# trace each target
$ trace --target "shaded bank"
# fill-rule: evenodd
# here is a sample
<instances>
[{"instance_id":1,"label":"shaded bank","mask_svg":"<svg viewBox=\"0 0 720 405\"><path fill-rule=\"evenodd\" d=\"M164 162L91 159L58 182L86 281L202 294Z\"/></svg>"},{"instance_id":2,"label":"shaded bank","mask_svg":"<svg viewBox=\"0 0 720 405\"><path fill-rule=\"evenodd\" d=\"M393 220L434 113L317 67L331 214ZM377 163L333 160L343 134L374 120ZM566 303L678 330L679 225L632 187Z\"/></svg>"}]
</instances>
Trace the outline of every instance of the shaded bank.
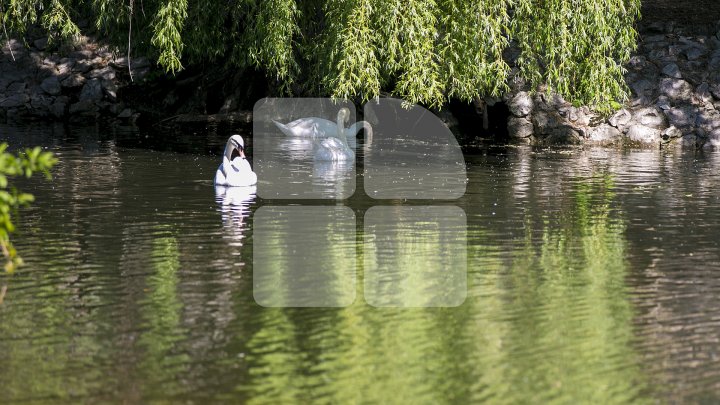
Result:
<instances>
[{"instance_id":1,"label":"shaded bank","mask_svg":"<svg viewBox=\"0 0 720 405\"><path fill-rule=\"evenodd\" d=\"M452 100L436 112L460 137L461 143L468 145L483 140L540 144L590 143L612 145L641 145L648 147L670 144L693 148L720 145L720 75L716 72L720 66L720 18L715 18L712 7L701 17L668 19L659 11L668 6L661 2L645 2L646 17L638 27L641 34L638 49L626 66L626 79L632 97L612 114L601 114L586 106L574 105L556 94L533 93L514 65L518 52L512 45L504 55L513 70L510 81L511 89L502 98L488 97L469 104ZM105 119L136 122L141 125L203 123L221 121L247 123L253 119L249 112L258 98L275 95L264 74L253 69L236 70L224 65L192 65L174 76L160 73L148 58L140 57L130 59L85 36L73 46L49 46L47 38L39 35L25 37L26 48L19 40L5 43L0 61L0 120L19 122L30 119L67 120L90 120Z\"/></svg>"}]
</instances>

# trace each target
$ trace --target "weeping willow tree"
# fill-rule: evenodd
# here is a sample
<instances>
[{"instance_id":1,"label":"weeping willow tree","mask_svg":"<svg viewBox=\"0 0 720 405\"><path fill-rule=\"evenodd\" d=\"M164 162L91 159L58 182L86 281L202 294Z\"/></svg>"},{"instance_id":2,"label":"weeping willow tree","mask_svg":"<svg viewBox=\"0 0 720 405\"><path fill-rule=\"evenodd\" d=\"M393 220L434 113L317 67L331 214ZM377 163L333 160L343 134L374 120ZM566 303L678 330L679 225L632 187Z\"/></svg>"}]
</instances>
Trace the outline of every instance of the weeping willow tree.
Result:
<instances>
[{"instance_id":1,"label":"weeping willow tree","mask_svg":"<svg viewBox=\"0 0 720 405\"><path fill-rule=\"evenodd\" d=\"M252 68L264 71L272 85L282 94L329 96L366 100L387 92L412 102L438 106L450 97L467 100L485 96L498 96L507 90L510 68L502 53L511 46L519 49L520 55L516 62L523 77L536 89L542 86L575 102L605 108L626 97L627 89L623 80L623 67L636 43L635 21L639 16L640 0L239 0L224 2L209 0L89 0L0 0L0 14L6 36L21 33L31 24L38 22L56 37L71 37L81 32L74 22L80 18L94 21L95 27L126 51L150 53L165 70L175 72L190 64L227 64L234 69Z\"/></svg>"}]
</instances>

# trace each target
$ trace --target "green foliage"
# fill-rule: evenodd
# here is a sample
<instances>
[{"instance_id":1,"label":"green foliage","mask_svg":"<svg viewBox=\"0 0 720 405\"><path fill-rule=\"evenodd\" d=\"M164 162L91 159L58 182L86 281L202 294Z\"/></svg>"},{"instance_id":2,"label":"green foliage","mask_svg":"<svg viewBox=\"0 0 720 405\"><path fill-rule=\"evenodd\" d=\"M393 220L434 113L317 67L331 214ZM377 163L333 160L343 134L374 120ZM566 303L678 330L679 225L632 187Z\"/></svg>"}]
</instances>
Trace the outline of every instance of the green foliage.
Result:
<instances>
[{"instance_id":1,"label":"green foliage","mask_svg":"<svg viewBox=\"0 0 720 405\"><path fill-rule=\"evenodd\" d=\"M0 21L3 26L3 33L8 35L25 32L27 27L38 22L53 35L58 35L64 38L68 38L78 35L80 31L76 24L72 21L71 14L71 10L74 3L72 0L0 0Z\"/></svg>"},{"instance_id":2,"label":"green foliage","mask_svg":"<svg viewBox=\"0 0 720 405\"><path fill-rule=\"evenodd\" d=\"M158 63L166 68L166 70L174 72L181 69L182 65L180 59L184 45L181 36L181 32L187 16L187 10L188 4L187 0L168 0L161 5L152 22L153 34L151 42L160 52L158 59Z\"/></svg>"},{"instance_id":3,"label":"green foliage","mask_svg":"<svg viewBox=\"0 0 720 405\"><path fill-rule=\"evenodd\" d=\"M17 253L10 240L10 235L15 229L12 219L19 207L29 205L34 199L33 195L20 192L9 183L9 179L15 177L31 177L33 173L40 172L50 179L50 169L57 161L51 152L43 152L40 147L25 150L16 155L6 152L8 145L4 142L0 147L0 248L6 260L4 267L7 272L13 272L18 266L22 264L22 260Z\"/></svg>"},{"instance_id":4,"label":"green foliage","mask_svg":"<svg viewBox=\"0 0 720 405\"><path fill-rule=\"evenodd\" d=\"M520 74L536 89L558 92L571 102L591 105L606 111L627 96L623 65L636 45L637 35L633 24L639 16L640 0L305 0L239 0L231 2L172 0L92 0L90 7L75 0L0 0L2 20L12 33L22 32L38 18L47 29L64 37L76 35L78 30L71 20L80 14L93 19L97 27L119 46L154 55L159 65L171 73L182 69L184 63L227 63L230 68L263 70L273 85L282 93L309 96L329 96L367 100L387 91L411 102L439 106L449 97L467 100L490 95L498 96L507 90L510 69L502 55L510 46L518 48Z\"/></svg>"},{"instance_id":5,"label":"green foliage","mask_svg":"<svg viewBox=\"0 0 720 405\"><path fill-rule=\"evenodd\" d=\"M577 100L606 111L611 110L613 101L625 99L627 92L623 77L625 71L622 64L628 60L631 52L636 46L637 34L633 27L634 21L639 15L640 2L636 0L614 0L608 1L586 0L549 0L545 1L517 0L511 31L522 52L518 62L524 77L528 78L535 88L547 83L547 91L556 91L572 101Z\"/></svg>"}]
</instances>

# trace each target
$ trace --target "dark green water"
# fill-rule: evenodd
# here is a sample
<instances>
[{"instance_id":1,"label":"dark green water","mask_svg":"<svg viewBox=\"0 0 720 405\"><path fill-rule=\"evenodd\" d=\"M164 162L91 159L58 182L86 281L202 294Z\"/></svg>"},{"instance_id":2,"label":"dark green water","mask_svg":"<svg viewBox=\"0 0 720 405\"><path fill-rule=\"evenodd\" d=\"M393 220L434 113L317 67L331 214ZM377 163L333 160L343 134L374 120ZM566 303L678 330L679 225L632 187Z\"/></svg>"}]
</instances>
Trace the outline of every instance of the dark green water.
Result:
<instances>
[{"instance_id":1,"label":"dark green water","mask_svg":"<svg viewBox=\"0 0 720 405\"><path fill-rule=\"evenodd\" d=\"M538 150L527 148L490 148L468 153L468 190L461 200L429 204L363 198L361 186L351 199L338 201L267 201L242 195L217 198L211 182L228 132L188 133L164 144L129 131L35 126L27 128L0 127L0 137L17 145L45 144L60 158L52 183L37 178L20 184L37 198L35 205L23 211L14 242L27 263L14 276L0 276L5 293L0 309L0 403L291 403L712 403L720 401L720 153L594 149ZM284 272L298 263L318 265L315 277L295 290ZM275 303L299 302L321 294L326 308L265 308L256 303L257 297ZM416 278L370 271L373 263L386 260L392 269L419 269ZM421 276L440 262L461 270L446 277ZM331 215L284 215L313 207ZM292 235L300 228L315 236L304 241ZM409 227L424 218L422 229Z\"/></svg>"}]
</instances>

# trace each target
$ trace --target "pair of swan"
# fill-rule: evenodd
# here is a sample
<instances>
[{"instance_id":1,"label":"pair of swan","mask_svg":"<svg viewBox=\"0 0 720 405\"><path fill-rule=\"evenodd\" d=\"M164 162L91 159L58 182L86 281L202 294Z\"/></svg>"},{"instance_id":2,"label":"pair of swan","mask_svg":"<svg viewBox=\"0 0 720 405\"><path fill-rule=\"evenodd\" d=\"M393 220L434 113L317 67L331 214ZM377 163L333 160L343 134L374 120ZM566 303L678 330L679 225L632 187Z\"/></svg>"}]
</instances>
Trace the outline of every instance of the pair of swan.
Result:
<instances>
[{"instance_id":1,"label":"pair of swan","mask_svg":"<svg viewBox=\"0 0 720 405\"><path fill-rule=\"evenodd\" d=\"M356 137L360 129L365 129L367 136L366 148L372 141L372 126L366 121L359 121L349 127L345 128L350 116L349 108L342 107L338 112L336 124L327 119L315 117L301 118L286 124L273 120L274 124L287 136L314 139L314 159L320 161L341 161L354 159L354 150L357 146Z\"/></svg>"},{"instance_id":2,"label":"pair of swan","mask_svg":"<svg viewBox=\"0 0 720 405\"><path fill-rule=\"evenodd\" d=\"M222 162L215 173L214 185L219 186L236 187L251 186L257 184L257 175L253 172L251 167L244 154L244 143L243 139L240 135L234 134L228 140L224 152Z\"/></svg>"}]
</instances>

